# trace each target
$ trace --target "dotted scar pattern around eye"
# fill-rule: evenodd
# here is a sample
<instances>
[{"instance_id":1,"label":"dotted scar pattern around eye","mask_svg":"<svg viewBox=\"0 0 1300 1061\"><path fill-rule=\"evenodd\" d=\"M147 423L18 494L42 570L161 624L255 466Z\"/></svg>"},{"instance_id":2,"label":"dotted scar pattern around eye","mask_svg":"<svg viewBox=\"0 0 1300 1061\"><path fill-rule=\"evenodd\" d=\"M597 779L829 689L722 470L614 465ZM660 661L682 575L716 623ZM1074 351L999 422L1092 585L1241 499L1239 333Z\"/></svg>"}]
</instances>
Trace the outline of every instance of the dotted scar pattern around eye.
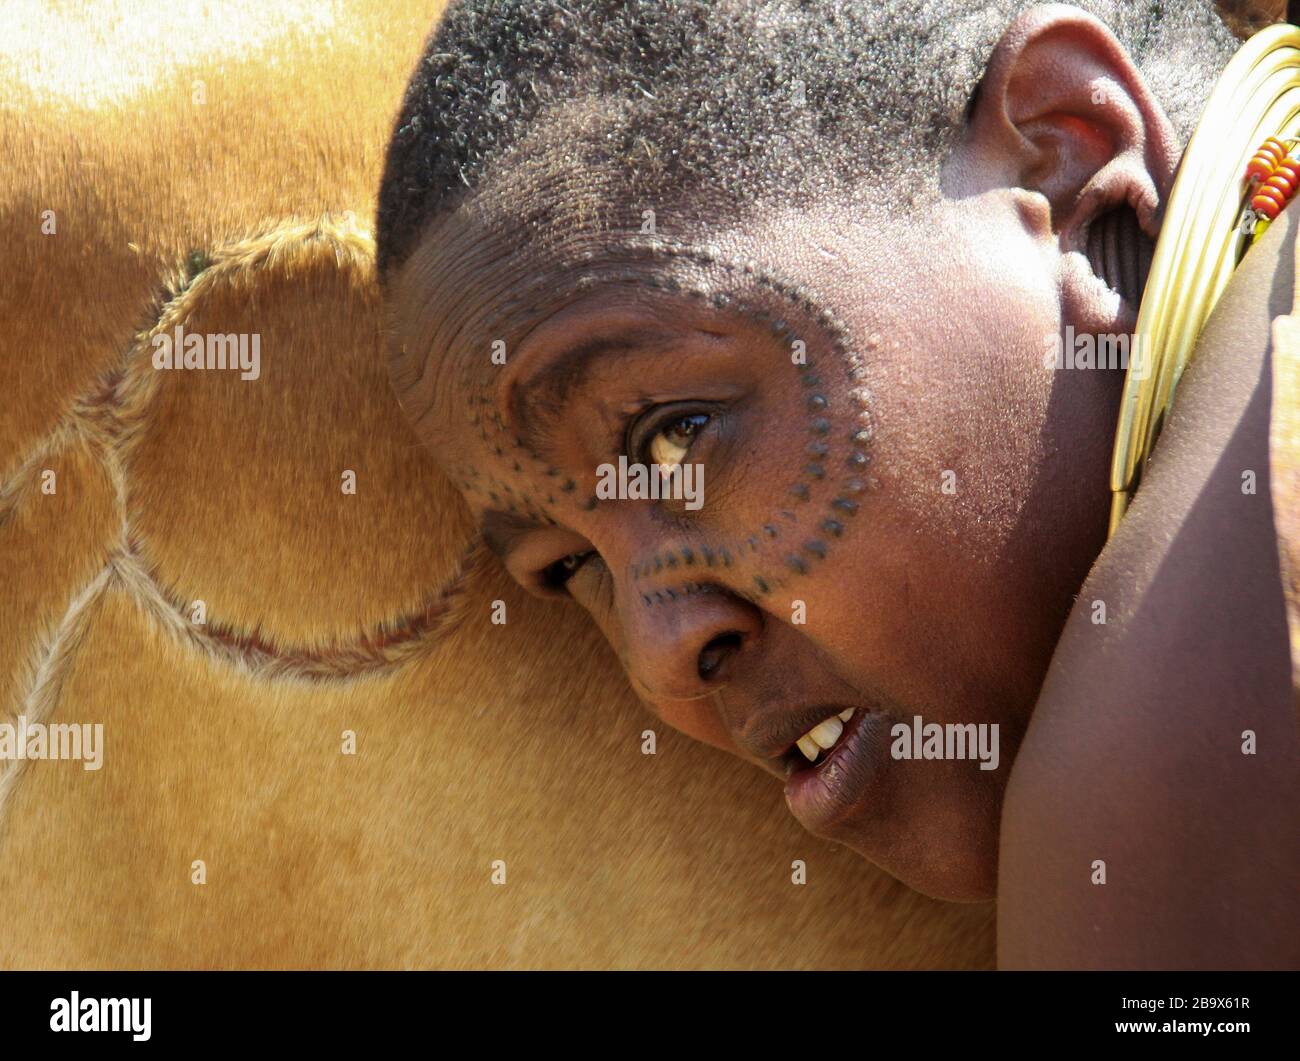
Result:
<instances>
[{"instance_id":1,"label":"dotted scar pattern around eye","mask_svg":"<svg viewBox=\"0 0 1300 1061\"><path fill-rule=\"evenodd\" d=\"M524 286L511 304L520 304L547 287L546 302L556 305L603 285L622 284L641 286L700 301L715 310L739 314L766 327L793 352L800 338L780 307L790 307L819 331L846 381L852 407L847 416L839 409L815 359L804 344L800 360L789 359L801 390L806 421L805 463L780 492L785 502L761 526L735 540L711 545L679 545L631 564L628 573L636 583L682 567L731 568L746 560L749 594L762 597L807 574L825 560L857 511L867 486L863 474L870 463L872 434L868 396L861 384L861 361L849 340L846 327L808 289L748 259L733 260L714 248L672 244L662 239L629 242L626 249L655 263L686 262L704 270L723 270L745 285L769 292L776 298L751 300L662 273L628 267L598 266L593 251L582 256L591 266L568 285L557 288L543 276ZM545 460L511 430L495 403L494 389L479 363L467 358L461 366L461 393L469 395L468 417L486 451L505 462L520 476L538 473L549 485L541 495L466 465L457 481L461 489L546 525L555 525L564 509L592 512L598 499L577 490L577 483ZM669 603L689 594L656 589L642 593L643 603ZM489 327L508 312L503 308L486 322ZM748 561L762 552L765 562L755 566ZM761 543L779 543L774 550Z\"/></svg>"}]
</instances>

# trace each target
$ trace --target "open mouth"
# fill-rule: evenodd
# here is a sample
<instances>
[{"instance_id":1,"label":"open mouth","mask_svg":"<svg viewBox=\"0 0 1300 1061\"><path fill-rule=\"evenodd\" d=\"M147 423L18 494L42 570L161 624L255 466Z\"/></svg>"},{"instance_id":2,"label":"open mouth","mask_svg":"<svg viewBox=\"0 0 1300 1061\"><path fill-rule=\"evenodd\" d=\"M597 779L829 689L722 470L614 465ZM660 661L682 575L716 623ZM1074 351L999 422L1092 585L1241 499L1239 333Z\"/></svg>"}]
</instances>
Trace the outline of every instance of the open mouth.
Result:
<instances>
[{"instance_id":1,"label":"open mouth","mask_svg":"<svg viewBox=\"0 0 1300 1061\"><path fill-rule=\"evenodd\" d=\"M830 715L801 736L783 757L786 801L791 811L804 827L815 833L822 833L851 812L859 810L866 799L871 782L880 772L873 768L874 757L871 753L879 723L887 722L885 715L860 708L849 708Z\"/></svg>"},{"instance_id":2,"label":"open mouth","mask_svg":"<svg viewBox=\"0 0 1300 1061\"><path fill-rule=\"evenodd\" d=\"M847 728L856 712L854 708L848 708L825 719L797 739L794 746L784 756L785 773L787 777L796 770L826 762L843 739Z\"/></svg>"}]
</instances>

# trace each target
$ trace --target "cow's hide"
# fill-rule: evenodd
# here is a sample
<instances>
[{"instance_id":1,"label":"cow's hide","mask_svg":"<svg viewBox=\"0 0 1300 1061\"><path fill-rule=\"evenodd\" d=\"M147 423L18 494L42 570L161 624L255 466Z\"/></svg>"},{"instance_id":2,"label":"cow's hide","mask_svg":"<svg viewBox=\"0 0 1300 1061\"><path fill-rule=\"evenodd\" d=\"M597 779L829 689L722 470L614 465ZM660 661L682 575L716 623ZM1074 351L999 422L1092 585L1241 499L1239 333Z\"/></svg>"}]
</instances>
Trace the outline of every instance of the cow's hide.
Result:
<instances>
[{"instance_id":1,"label":"cow's hide","mask_svg":"<svg viewBox=\"0 0 1300 1061\"><path fill-rule=\"evenodd\" d=\"M23 6L0 35L0 441L0 688L5 719L104 724L103 768L62 761L0 764L0 890L7 913L0 946L3 967L986 967L992 963L992 908L934 903L909 892L849 852L805 835L790 818L771 778L665 730L634 702L611 654L576 610L525 598L472 543L467 513L406 426L386 381L370 227L384 144L405 80L437 11L437 3L250 3L202 6L94 4L83 21L55 5ZM257 335L261 372L156 370L154 336L185 332ZM643 731L657 732L656 754L643 754ZM794 861L806 863L807 884L792 883ZM493 623L493 601L504 601L506 623Z\"/></svg>"}]
</instances>

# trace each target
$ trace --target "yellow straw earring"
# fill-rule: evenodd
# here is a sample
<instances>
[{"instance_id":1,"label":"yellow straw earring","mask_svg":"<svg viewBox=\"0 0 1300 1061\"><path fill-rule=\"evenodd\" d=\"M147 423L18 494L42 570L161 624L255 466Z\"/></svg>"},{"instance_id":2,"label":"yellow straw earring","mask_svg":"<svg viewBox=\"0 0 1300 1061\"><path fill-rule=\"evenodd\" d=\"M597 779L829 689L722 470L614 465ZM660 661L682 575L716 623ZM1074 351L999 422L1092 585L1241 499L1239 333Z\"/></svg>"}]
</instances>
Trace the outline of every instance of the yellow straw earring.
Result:
<instances>
[{"instance_id":1,"label":"yellow straw earring","mask_svg":"<svg viewBox=\"0 0 1300 1061\"><path fill-rule=\"evenodd\" d=\"M1288 156L1300 130L1300 29L1288 24L1274 24L1253 35L1231 59L1215 87L1183 157L1156 245L1140 307L1133 343L1138 356L1129 360L1112 458L1110 534L1114 532L1125 513L1170 410L1179 381L1203 327L1244 253L1300 187L1300 166Z\"/></svg>"}]
</instances>

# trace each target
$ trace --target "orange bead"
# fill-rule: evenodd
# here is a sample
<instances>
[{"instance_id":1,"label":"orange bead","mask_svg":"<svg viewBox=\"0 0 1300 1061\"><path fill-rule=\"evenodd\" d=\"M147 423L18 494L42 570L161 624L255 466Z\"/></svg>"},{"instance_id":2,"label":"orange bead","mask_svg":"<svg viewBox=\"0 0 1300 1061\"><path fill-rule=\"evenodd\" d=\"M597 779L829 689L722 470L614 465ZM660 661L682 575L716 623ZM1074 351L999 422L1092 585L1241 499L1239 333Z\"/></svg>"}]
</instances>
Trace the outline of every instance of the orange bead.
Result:
<instances>
[{"instance_id":1,"label":"orange bead","mask_svg":"<svg viewBox=\"0 0 1300 1061\"><path fill-rule=\"evenodd\" d=\"M1280 193L1284 204L1288 202L1295 193L1296 182L1279 172L1275 172L1259 191L1275 190Z\"/></svg>"},{"instance_id":2,"label":"orange bead","mask_svg":"<svg viewBox=\"0 0 1300 1061\"><path fill-rule=\"evenodd\" d=\"M1280 159L1286 156L1288 152L1281 144L1266 142L1257 150L1256 154L1260 155L1271 156Z\"/></svg>"},{"instance_id":3,"label":"orange bead","mask_svg":"<svg viewBox=\"0 0 1300 1061\"><path fill-rule=\"evenodd\" d=\"M1265 140L1264 145L1271 145L1275 146L1281 150L1284 155L1288 150L1286 142L1277 137L1270 137Z\"/></svg>"},{"instance_id":4,"label":"orange bead","mask_svg":"<svg viewBox=\"0 0 1300 1061\"><path fill-rule=\"evenodd\" d=\"M1281 189L1266 184L1258 190L1255 197L1265 197L1273 199L1277 204L1279 209L1285 206L1287 202L1287 198L1285 194Z\"/></svg>"},{"instance_id":5,"label":"orange bead","mask_svg":"<svg viewBox=\"0 0 1300 1061\"><path fill-rule=\"evenodd\" d=\"M1246 179L1257 178L1262 181L1271 176L1275 167L1273 160L1256 154L1246 166Z\"/></svg>"},{"instance_id":6,"label":"orange bead","mask_svg":"<svg viewBox=\"0 0 1300 1061\"><path fill-rule=\"evenodd\" d=\"M1281 205L1274 199L1261 194L1254 197L1251 202L1251 210L1271 221L1276 218L1281 209Z\"/></svg>"},{"instance_id":7,"label":"orange bead","mask_svg":"<svg viewBox=\"0 0 1300 1061\"><path fill-rule=\"evenodd\" d=\"M1283 161L1276 167L1273 175L1280 175L1284 176L1294 184L1300 183L1300 161L1289 159Z\"/></svg>"}]
</instances>

